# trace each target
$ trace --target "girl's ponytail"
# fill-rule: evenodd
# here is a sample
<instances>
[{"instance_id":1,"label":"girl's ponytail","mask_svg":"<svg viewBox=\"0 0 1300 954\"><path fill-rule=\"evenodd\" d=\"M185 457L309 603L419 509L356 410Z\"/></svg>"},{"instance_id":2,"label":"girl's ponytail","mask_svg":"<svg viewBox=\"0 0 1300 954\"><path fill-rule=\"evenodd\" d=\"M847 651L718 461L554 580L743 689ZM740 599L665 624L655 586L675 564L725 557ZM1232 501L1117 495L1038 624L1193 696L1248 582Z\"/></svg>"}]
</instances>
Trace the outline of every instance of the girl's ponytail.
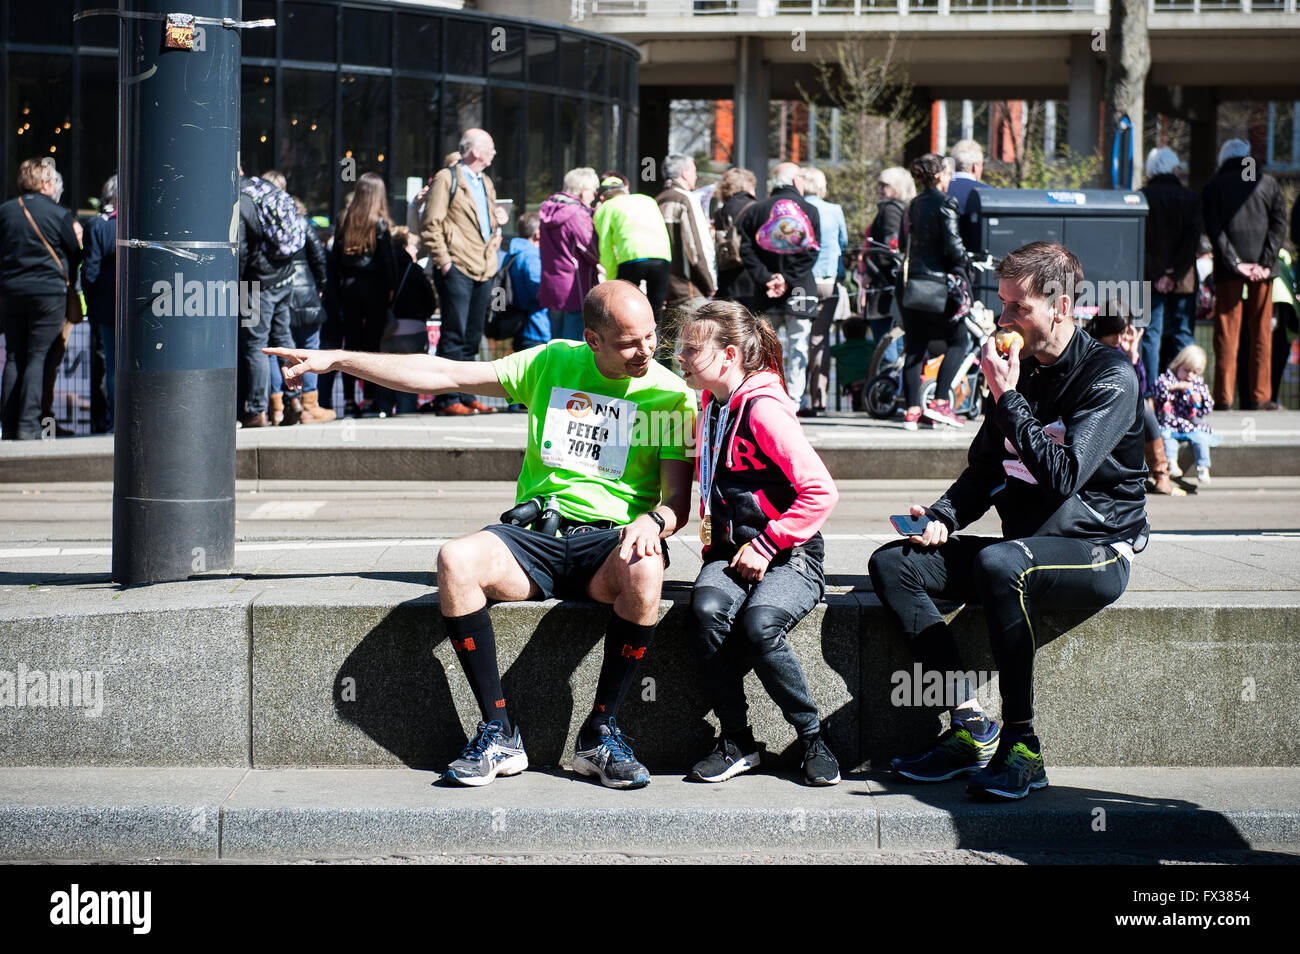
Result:
<instances>
[{"instance_id":1,"label":"girl's ponytail","mask_svg":"<svg viewBox=\"0 0 1300 954\"><path fill-rule=\"evenodd\" d=\"M755 328L755 332L759 345L759 358L760 362L758 370L768 370L777 374L780 379L783 390L788 390L784 372L783 352L777 333L770 323L765 318L751 316Z\"/></svg>"}]
</instances>

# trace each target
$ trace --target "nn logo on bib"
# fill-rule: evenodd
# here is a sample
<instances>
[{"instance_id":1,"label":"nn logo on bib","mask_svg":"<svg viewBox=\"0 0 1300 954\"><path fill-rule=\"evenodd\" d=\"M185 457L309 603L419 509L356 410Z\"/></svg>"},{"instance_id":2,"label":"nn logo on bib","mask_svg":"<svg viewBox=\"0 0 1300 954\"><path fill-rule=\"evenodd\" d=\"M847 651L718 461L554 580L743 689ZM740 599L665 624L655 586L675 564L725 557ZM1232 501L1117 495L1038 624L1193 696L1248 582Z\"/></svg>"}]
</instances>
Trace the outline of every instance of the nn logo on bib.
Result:
<instances>
[{"instance_id":1,"label":"nn logo on bib","mask_svg":"<svg viewBox=\"0 0 1300 954\"><path fill-rule=\"evenodd\" d=\"M586 416L593 411L600 416L607 416L616 420L620 419L620 408L614 404L595 404L589 396L581 392L574 392L565 405L567 411L572 417L581 418Z\"/></svg>"}]
</instances>

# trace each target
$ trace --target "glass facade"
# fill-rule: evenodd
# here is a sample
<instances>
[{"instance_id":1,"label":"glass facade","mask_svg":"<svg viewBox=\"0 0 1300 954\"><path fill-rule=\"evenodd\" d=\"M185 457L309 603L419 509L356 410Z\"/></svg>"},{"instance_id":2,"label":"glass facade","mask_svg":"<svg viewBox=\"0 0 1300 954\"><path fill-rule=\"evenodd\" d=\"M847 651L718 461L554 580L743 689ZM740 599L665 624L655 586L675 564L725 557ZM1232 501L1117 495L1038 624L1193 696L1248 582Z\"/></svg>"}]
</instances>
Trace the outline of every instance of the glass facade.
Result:
<instances>
[{"instance_id":1,"label":"glass facade","mask_svg":"<svg viewBox=\"0 0 1300 954\"><path fill-rule=\"evenodd\" d=\"M276 18L277 28L243 31L241 159L248 174L278 167L313 215L334 219L357 175L372 170L387 180L393 219L403 222L408 184L432 176L468 126L481 126L493 134L499 154L490 170L499 198L513 200L516 213L535 209L561 182L565 170L582 164L634 174L638 97L634 46L586 32L493 15L354 0L242 0L245 19ZM72 10L103 8L103 0L72 0L67 17L51 16L27 0L0 0L0 73L4 77L6 121L0 133L0 167L6 199L15 195L18 164L27 157L54 155L65 178L64 205L85 211L117 162L116 23L108 16L71 23Z\"/></svg>"}]
</instances>

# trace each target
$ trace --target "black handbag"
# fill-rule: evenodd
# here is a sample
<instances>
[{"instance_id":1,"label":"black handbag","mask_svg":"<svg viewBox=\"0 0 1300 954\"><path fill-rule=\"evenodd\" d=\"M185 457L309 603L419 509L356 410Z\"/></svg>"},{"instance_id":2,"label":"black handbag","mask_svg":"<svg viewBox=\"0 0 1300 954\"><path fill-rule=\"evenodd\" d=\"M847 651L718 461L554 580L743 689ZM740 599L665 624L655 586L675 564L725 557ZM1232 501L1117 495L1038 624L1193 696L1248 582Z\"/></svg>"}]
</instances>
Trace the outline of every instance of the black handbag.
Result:
<instances>
[{"instance_id":1,"label":"black handbag","mask_svg":"<svg viewBox=\"0 0 1300 954\"><path fill-rule=\"evenodd\" d=\"M901 307L910 310L941 314L946 310L948 295L948 284L946 275L938 276L924 275L910 276L910 256L911 238L909 234L907 254L904 261L902 279Z\"/></svg>"}]
</instances>

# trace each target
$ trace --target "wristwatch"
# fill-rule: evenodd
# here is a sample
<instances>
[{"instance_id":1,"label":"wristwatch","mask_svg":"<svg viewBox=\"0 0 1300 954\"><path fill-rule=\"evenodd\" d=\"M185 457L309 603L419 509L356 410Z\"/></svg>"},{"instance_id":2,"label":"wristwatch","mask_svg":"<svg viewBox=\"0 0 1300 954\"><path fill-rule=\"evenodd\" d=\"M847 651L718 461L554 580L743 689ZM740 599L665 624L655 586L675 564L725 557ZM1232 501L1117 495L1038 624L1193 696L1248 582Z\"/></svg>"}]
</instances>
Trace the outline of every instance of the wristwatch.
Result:
<instances>
[{"instance_id":1,"label":"wristwatch","mask_svg":"<svg viewBox=\"0 0 1300 954\"><path fill-rule=\"evenodd\" d=\"M656 511L652 510L645 515L648 516L658 524L661 532L666 531L666 520Z\"/></svg>"}]
</instances>

